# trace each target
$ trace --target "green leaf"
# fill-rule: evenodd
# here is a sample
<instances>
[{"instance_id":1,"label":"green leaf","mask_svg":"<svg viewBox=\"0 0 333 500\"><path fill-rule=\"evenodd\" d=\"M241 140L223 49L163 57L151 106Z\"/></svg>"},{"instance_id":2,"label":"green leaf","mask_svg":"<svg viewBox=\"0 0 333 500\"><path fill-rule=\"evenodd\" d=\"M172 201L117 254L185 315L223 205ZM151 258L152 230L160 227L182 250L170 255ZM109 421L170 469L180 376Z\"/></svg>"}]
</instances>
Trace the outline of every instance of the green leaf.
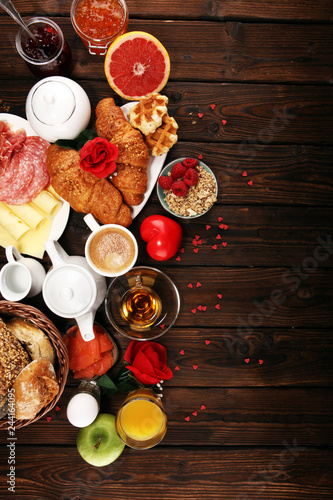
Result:
<instances>
[{"instance_id":1,"label":"green leaf","mask_svg":"<svg viewBox=\"0 0 333 500\"><path fill-rule=\"evenodd\" d=\"M106 375L102 375L97 381L97 385L104 389L105 392L109 395L116 394L114 393L118 392L118 389L114 382Z\"/></svg>"},{"instance_id":2,"label":"green leaf","mask_svg":"<svg viewBox=\"0 0 333 500\"><path fill-rule=\"evenodd\" d=\"M58 146L77 150L78 151L83 147L85 143L97 137L99 135L95 132L97 131L86 129L81 132L76 138L72 139L59 139L54 143Z\"/></svg>"}]
</instances>

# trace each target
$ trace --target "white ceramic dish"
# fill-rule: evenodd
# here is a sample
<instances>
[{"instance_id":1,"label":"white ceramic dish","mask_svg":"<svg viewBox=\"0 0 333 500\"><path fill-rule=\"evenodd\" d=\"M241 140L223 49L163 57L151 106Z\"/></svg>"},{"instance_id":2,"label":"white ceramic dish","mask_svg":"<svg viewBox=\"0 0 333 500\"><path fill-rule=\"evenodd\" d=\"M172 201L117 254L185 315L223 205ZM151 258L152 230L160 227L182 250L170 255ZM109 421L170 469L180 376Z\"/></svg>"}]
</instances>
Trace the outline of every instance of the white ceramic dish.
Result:
<instances>
[{"instance_id":1,"label":"white ceramic dish","mask_svg":"<svg viewBox=\"0 0 333 500\"><path fill-rule=\"evenodd\" d=\"M54 218L50 232L49 239L58 240L62 234L67 224L69 216L70 211L70 207L69 203L62 199L63 204L61 208ZM0 113L0 120L9 123L12 127L14 131L18 130L23 128L26 132L27 136L35 136L37 135L27 120L15 115L7 113Z\"/></svg>"},{"instance_id":2,"label":"white ceramic dish","mask_svg":"<svg viewBox=\"0 0 333 500\"><path fill-rule=\"evenodd\" d=\"M165 161L167 154L163 154L157 157L150 155L150 160L147 171L148 177L147 189L143 200L141 204L136 206L131 207L131 214L133 219L138 215L143 208L147 202L155 186L160 173ZM122 106L121 108L127 120L127 112L138 102L131 102Z\"/></svg>"}]
</instances>

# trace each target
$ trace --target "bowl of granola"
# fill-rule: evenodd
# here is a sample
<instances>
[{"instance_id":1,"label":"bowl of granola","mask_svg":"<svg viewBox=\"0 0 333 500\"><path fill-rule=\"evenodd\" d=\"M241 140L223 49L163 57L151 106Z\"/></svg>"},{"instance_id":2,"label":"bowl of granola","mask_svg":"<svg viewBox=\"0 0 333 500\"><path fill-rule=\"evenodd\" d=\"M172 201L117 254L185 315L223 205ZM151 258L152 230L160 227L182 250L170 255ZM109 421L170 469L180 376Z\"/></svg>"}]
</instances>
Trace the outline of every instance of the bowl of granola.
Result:
<instances>
[{"instance_id":1,"label":"bowl of granola","mask_svg":"<svg viewBox=\"0 0 333 500\"><path fill-rule=\"evenodd\" d=\"M211 169L202 161L192 158L180 158L169 163L162 171L158 179L157 186L157 194L160 202L164 209L171 214L180 218L187 219L197 218L205 214L213 205L217 201L218 189L218 184L215 176Z\"/></svg>"}]
</instances>

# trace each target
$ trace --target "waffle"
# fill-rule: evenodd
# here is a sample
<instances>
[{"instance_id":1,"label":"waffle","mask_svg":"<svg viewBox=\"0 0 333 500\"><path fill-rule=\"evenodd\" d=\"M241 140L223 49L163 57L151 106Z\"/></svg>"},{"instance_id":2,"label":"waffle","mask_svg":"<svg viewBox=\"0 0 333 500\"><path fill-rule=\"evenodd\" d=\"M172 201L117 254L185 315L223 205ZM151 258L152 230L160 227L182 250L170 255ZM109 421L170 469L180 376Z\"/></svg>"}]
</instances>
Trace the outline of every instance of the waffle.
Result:
<instances>
[{"instance_id":1,"label":"waffle","mask_svg":"<svg viewBox=\"0 0 333 500\"><path fill-rule=\"evenodd\" d=\"M162 154L167 153L172 146L176 143L178 139L177 132L178 126L177 122L173 118L168 115L164 115L162 121L162 125L156 129L155 133L148 134L145 138L146 144L151 151L153 156L158 156Z\"/></svg>"},{"instance_id":2,"label":"waffle","mask_svg":"<svg viewBox=\"0 0 333 500\"><path fill-rule=\"evenodd\" d=\"M150 96L140 99L139 103L138 103L130 109L127 116L131 125L135 128L138 129L145 135L152 133L162 124L162 118L167 112L168 97L155 93Z\"/></svg>"}]
</instances>

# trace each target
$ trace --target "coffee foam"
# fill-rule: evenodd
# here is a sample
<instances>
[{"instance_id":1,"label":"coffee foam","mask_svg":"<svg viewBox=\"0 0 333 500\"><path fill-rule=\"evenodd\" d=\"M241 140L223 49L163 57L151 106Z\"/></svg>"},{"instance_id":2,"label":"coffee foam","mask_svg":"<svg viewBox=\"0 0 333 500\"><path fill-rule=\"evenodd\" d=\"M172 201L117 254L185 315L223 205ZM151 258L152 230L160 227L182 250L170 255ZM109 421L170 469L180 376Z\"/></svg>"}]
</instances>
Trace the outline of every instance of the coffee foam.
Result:
<instances>
[{"instance_id":1,"label":"coffee foam","mask_svg":"<svg viewBox=\"0 0 333 500\"><path fill-rule=\"evenodd\" d=\"M89 246L89 256L94 265L103 272L108 273L120 273L128 268L135 257L135 246L132 240L128 234L120 229L114 228L107 228L98 232L92 239Z\"/></svg>"}]
</instances>

